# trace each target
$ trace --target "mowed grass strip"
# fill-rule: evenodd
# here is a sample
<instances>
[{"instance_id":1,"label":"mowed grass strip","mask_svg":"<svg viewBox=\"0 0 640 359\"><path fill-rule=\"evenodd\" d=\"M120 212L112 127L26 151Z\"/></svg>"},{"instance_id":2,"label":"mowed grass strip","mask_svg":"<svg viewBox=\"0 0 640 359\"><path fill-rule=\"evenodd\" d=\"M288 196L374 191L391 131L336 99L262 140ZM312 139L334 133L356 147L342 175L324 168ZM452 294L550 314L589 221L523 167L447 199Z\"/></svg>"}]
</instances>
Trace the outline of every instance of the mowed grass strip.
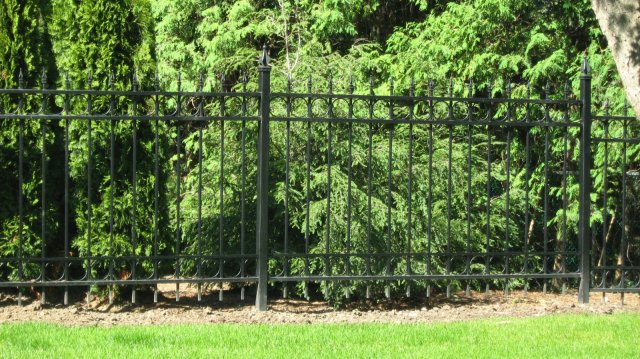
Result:
<instances>
[{"instance_id":1,"label":"mowed grass strip","mask_svg":"<svg viewBox=\"0 0 640 359\"><path fill-rule=\"evenodd\" d=\"M278 358L318 358L331 357L352 358L356 357L369 358L403 357L410 358L487 358L506 357L529 358L627 358L640 357L640 314L619 314L615 315L569 315L519 319L505 318L479 321L427 324L361 324L251 325L229 324L96 327L69 327L52 324L34 323L0 324L0 358L124 358L147 357L174 358L191 357Z\"/></svg>"}]
</instances>

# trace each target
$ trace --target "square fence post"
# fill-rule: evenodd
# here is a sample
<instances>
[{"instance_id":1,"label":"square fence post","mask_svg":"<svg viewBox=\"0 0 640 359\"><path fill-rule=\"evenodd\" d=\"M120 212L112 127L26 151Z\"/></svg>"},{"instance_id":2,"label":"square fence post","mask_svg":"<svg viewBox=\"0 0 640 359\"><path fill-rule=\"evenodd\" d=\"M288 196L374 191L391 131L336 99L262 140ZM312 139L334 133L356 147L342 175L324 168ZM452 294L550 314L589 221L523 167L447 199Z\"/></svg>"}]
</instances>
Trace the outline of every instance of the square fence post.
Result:
<instances>
[{"instance_id":1,"label":"square fence post","mask_svg":"<svg viewBox=\"0 0 640 359\"><path fill-rule=\"evenodd\" d=\"M260 59L259 71L260 101L260 116L258 146L257 211L257 224L256 237L257 271L258 283L256 297L256 309L260 311L267 311L268 263L268 204L269 150L270 139L269 130L270 102L270 74L271 68L268 63L267 49L264 45L262 55Z\"/></svg>"},{"instance_id":2,"label":"square fence post","mask_svg":"<svg viewBox=\"0 0 640 359\"><path fill-rule=\"evenodd\" d=\"M591 212L590 200L591 186L591 179L590 175L591 163L591 83L591 70L586 56L585 56L580 79L580 91L582 110L581 114L582 126L580 146L580 183L579 224L580 277L580 281L578 298L579 302L585 304L589 302L591 259L590 253L591 241L590 216Z\"/></svg>"}]
</instances>

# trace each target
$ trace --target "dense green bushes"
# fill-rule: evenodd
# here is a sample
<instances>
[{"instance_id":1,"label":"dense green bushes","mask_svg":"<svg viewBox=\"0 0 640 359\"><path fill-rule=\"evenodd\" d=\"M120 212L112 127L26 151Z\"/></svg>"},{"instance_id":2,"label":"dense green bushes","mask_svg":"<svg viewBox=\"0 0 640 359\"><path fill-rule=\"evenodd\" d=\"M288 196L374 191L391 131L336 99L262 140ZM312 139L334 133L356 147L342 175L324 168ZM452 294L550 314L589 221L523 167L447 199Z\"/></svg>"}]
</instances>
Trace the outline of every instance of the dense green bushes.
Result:
<instances>
[{"instance_id":1,"label":"dense green bushes","mask_svg":"<svg viewBox=\"0 0 640 359\"><path fill-rule=\"evenodd\" d=\"M581 55L588 54L594 73L594 107L599 110L607 98L614 112L621 109L624 99L612 61L587 1L534 2L492 0L384 2L341 1L307 2L123 0L113 1L43 0L0 4L4 27L0 28L0 73L5 87L15 87L21 68L25 87L41 87L41 70L46 67L47 87L132 89L135 75L138 89L154 89L156 71L161 89L196 91L201 73L206 73L203 90L240 91L244 73L248 74L247 90L256 90L256 60L263 43L269 45L273 68L272 92L285 92L289 81L296 91L305 91L310 77L314 92L329 92L327 77L333 75L333 92L348 92L351 80L356 94L369 94L369 77L374 78L373 93L390 94L390 80L395 79L395 92L407 94L413 77L416 95L428 94L430 79L435 81L437 93L448 92L448 79L455 78L451 91L457 95L506 97L511 90L513 97L544 96L573 96L578 92ZM476 128L470 136L466 128L413 126L412 252L519 250L526 244L536 251L544 248L543 227L551 228L547 245L555 251L575 242L578 186L574 177L551 179L552 212L545 225L543 218L545 132L536 128L529 133L531 160L527 171L525 131L487 133ZM390 179L388 175L389 127L372 126L372 163L367 162L369 126L352 125L351 215L345 198L349 185L348 125L332 124L331 210L330 243L326 243L328 124L312 124L310 177L306 177L306 123L290 124L289 228L284 223L285 187L286 123L274 123L272 133L270 235L274 252L284 251L284 230L288 231L289 251L304 252L307 220L306 187L310 187L310 253L346 252L347 216L351 216L350 252L365 252L370 245L376 252L407 252L408 207L409 125L394 127ZM69 130L73 255L117 255L143 255L176 253L176 124L114 121L115 177L110 176L110 121L92 122L92 153L87 152L88 122L72 121ZM226 252L254 251L256 123L181 124L181 249L185 254L217 254L221 237ZM0 128L0 179L4 185L0 190L1 256L19 255L64 254L62 197L65 128L56 122L47 123L44 143L40 125L28 120L25 125L24 248L18 249L17 176L19 122L4 119ZM578 133L557 131L550 135L551 173L562 172L565 161L575 171ZM151 113L154 103L148 98L134 110L131 99L96 97L93 101L93 113ZM43 145L47 151L46 243L40 237L42 173L39 166ZM246 139L245 247L241 249L242 137ZM305 260L293 258L289 269L281 259L270 263L273 276L287 268L290 274L305 273ZM465 270L464 257L450 262L438 257L430 270L437 272ZM499 271L500 265L473 259L471 272ZM133 217L133 146L137 151L136 212ZM486 192L491 193L491 233L486 244ZM87 242L87 193L91 193L92 242ZM312 274L324 274L325 262L316 258L309 263ZM368 267L364 258L353 258L351 271L361 273ZM198 177L202 172L202 222L198 223ZM16 98L5 96L0 100L4 112L15 109ZM595 148L595 172L603 170L602 146ZM371 224L367 221L369 168L372 180ZM115 275L128 275L132 263L118 261ZM97 277L109 270L109 261L100 261L93 268ZM47 98L49 110L61 111L64 100ZM356 103L353 116L367 119L367 106ZM194 260L184 261L184 274L193 274L198 266ZM391 271L405 272L406 258L397 258ZM283 100L274 101L274 116L286 114ZM492 176L488 178L488 141L492 136ZM159 134L158 179L154 160L156 128ZM221 263L209 260L203 270L214 275ZM156 234L154 193L157 185L160 193ZM427 271L425 261L418 261L410 268L418 274ZM150 276L153 264L147 260L136 269ZM347 103L336 101L334 113L346 115ZM365 284L342 284L355 293L363 293ZM17 276L15 264L2 269L1 276ZM621 157L618 153L609 159L609 166L620 169ZM385 271L386 261L375 260L371 271ZM73 103L69 111L81 114L87 103ZM305 103L296 103L292 112L304 117ZM424 103L415 106L416 117L429 113ZM347 263L337 260L331 271L343 272ZM112 197L116 221L112 231L109 221ZM239 114L241 105L236 101L224 110ZM196 111L197 101L186 101L184 111ZM204 110L218 114L220 104L212 103ZM510 263L512 271L523 266L521 257ZM389 115L384 106L374 109L381 118ZM93 168L91 188L87 188L88 165ZM40 101L34 98L24 110L34 110ZM507 194L510 202L509 224L505 223ZM407 106L397 105L397 115L407 115ZM227 271L237 271L239 263L227 263ZM595 176L595 189L601 191L603 180ZM513 108L514 115L522 119L524 108ZM37 276L38 268L31 266L27 278ZM507 107L497 107L496 117L505 115ZM532 114L541 118L544 109L535 107ZM197 166L202 139L202 170ZM568 212L559 210L566 197ZM593 222L601 221L603 215L597 211ZM343 288L330 292L336 300ZM568 192L558 190L566 179ZM427 221L433 222L433 232L427 232ZM394 289L404 291L404 284L395 284ZM476 84L470 91L467 84L473 79ZM627 156L638 153L633 145ZM469 184L467 168L474 174ZM171 263L162 264L169 274ZM488 109L477 106L478 115ZM510 191L505 190L508 172ZM224 157L219 145L224 140ZM561 108L553 116L563 116ZM507 145L510 158L507 171Z\"/></svg>"}]
</instances>

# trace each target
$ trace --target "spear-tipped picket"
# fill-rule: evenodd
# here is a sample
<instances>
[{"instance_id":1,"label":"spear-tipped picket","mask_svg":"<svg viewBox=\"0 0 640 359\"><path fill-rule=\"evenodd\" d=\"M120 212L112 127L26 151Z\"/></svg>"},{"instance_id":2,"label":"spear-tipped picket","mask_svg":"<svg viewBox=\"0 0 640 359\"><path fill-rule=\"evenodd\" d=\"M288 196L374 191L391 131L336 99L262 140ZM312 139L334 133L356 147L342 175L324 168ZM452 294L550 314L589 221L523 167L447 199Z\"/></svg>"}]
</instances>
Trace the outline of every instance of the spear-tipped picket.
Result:
<instances>
[{"instance_id":1,"label":"spear-tipped picket","mask_svg":"<svg viewBox=\"0 0 640 359\"><path fill-rule=\"evenodd\" d=\"M374 95L374 81L372 76L370 74L369 81L369 91L370 95Z\"/></svg>"},{"instance_id":2,"label":"spear-tipped picket","mask_svg":"<svg viewBox=\"0 0 640 359\"><path fill-rule=\"evenodd\" d=\"M393 96L394 94L394 79L392 78L390 78L389 83L389 90L390 96Z\"/></svg>"},{"instance_id":3,"label":"spear-tipped picket","mask_svg":"<svg viewBox=\"0 0 640 359\"><path fill-rule=\"evenodd\" d=\"M329 72L328 79L328 93L331 94L333 93L333 76L331 72Z\"/></svg>"},{"instance_id":4,"label":"spear-tipped picket","mask_svg":"<svg viewBox=\"0 0 640 359\"><path fill-rule=\"evenodd\" d=\"M115 74L113 70L110 71L109 82L109 89L112 91L114 91L115 83Z\"/></svg>"},{"instance_id":5,"label":"spear-tipped picket","mask_svg":"<svg viewBox=\"0 0 640 359\"><path fill-rule=\"evenodd\" d=\"M92 70L89 70L87 80L87 89L91 90L92 89L93 79L93 75Z\"/></svg>"},{"instance_id":6,"label":"spear-tipped picket","mask_svg":"<svg viewBox=\"0 0 640 359\"><path fill-rule=\"evenodd\" d=\"M568 81L565 80L564 85L564 98L567 99L570 97L571 92L570 87Z\"/></svg>"},{"instance_id":7,"label":"spear-tipped picket","mask_svg":"<svg viewBox=\"0 0 640 359\"><path fill-rule=\"evenodd\" d=\"M312 80L312 76L310 75L308 76L307 85L307 89L309 93L311 93L313 84Z\"/></svg>"},{"instance_id":8,"label":"spear-tipped picket","mask_svg":"<svg viewBox=\"0 0 640 359\"><path fill-rule=\"evenodd\" d=\"M490 79L488 80L487 91L487 95L490 100L492 97L493 91L493 87L492 80Z\"/></svg>"},{"instance_id":9,"label":"spear-tipped picket","mask_svg":"<svg viewBox=\"0 0 640 359\"><path fill-rule=\"evenodd\" d=\"M203 91L204 79L204 75L201 71L199 74L198 81L198 92L202 92Z\"/></svg>"},{"instance_id":10,"label":"spear-tipped picket","mask_svg":"<svg viewBox=\"0 0 640 359\"><path fill-rule=\"evenodd\" d=\"M65 74L65 89L68 90L71 88L70 81L69 73L67 71Z\"/></svg>"},{"instance_id":11,"label":"spear-tipped picket","mask_svg":"<svg viewBox=\"0 0 640 359\"><path fill-rule=\"evenodd\" d=\"M137 91L138 89L138 85L139 85L138 81L137 70L134 70L132 80L132 87L133 91Z\"/></svg>"},{"instance_id":12,"label":"spear-tipped picket","mask_svg":"<svg viewBox=\"0 0 640 359\"><path fill-rule=\"evenodd\" d=\"M468 87L468 96L469 98L473 97L473 90L474 82L472 76L469 80Z\"/></svg>"},{"instance_id":13,"label":"spear-tipped picket","mask_svg":"<svg viewBox=\"0 0 640 359\"><path fill-rule=\"evenodd\" d=\"M353 75L350 75L349 83L348 88L349 94L353 94L355 89Z\"/></svg>"},{"instance_id":14,"label":"spear-tipped picket","mask_svg":"<svg viewBox=\"0 0 640 359\"><path fill-rule=\"evenodd\" d=\"M220 90L221 92L225 92L225 81L226 79L224 74L221 74L220 77Z\"/></svg>"},{"instance_id":15,"label":"spear-tipped picket","mask_svg":"<svg viewBox=\"0 0 640 359\"><path fill-rule=\"evenodd\" d=\"M158 70L156 68L154 79L154 88L156 92L159 91L160 86L160 82Z\"/></svg>"},{"instance_id":16,"label":"spear-tipped picket","mask_svg":"<svg viewBox=\"0 0 640 359\"><path fill-rule=\"evenodd\" d=\"M409 91L409 96L414 96L415 94L415 82L413 74L410 78Z\"/></svg>"},{"instance_id":17,"label":"spear-tipped picket","mask_svg":"<svg viewBox=\"0 0 640 359\"><path fill-rule=\"evenodd\" d=\"M433 97L434 93L434 91L435 83L433 79L430 79L429 82L429 97Z\"/></svg>"},{"instance_id":18,"label":"spear-tipped picket","mask_svg":"<svg viewBox=\"0 0 640 359\"><path fill-rule=\"evenodd\" d=\"M549 81L548 80L545 84L544 89L544 95L545 99L549 99L551 94L550 85Z\"/></svg>"},{"instance_id":19,"label":"spear-tipped picket","mask_svg":"<svg viewBox=\"0 0 640 359\"><path fill-rule=\"evenodd\" d=\"M47 79L46 69L43 69L41 77L41 83L42 89L46 89Z\"/></svg>"},{"instance_id":20,"label":"spear-tipped picket","mask_svg":"<svg viewBox=\"0 0 640 359\"><path fill-rule=\"evenodd\" d=\"M18 79L18 83L19 89L22 89L24 85L24 78L22 70L22 68L20 68L19 71Z\"/></svg>"},{"instance_id":21,"label":"spear-tipped picket","mask_svg":"<svg viewBox=\"0 0 640 359\"><path fill-rule=\"evenodd\" d=\"M242 91L245 92L246 90L246 86L248 82L248 78L246 72L244 72L242 76Z\"/></svg>"}]
</instances>

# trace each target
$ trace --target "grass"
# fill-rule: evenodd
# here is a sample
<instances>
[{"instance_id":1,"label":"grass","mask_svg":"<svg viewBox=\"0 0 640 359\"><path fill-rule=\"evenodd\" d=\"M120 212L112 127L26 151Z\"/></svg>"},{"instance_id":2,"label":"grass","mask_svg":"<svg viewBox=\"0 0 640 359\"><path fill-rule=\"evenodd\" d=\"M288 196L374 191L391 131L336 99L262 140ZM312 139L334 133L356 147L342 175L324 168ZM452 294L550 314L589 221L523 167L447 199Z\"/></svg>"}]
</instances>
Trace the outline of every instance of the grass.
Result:
<instances>
[{"instance_id":1,"label":"grass","mask_svg":"<svg viewBox=\"0 0 640 359\"><path fill-rule=\"evenodd\" d=\"M521 319L498 319L450 323L424 324L235 325L231 324L98 327L67 327L58 325L37 323L0 324L0 358L54 358L67 357L128 358L136 357L179 358L222 357L245 358L311 358L333 357L346 358L360 357L367 358L405 357L410 358L489 358L504 357L527 358L631 358L640 356L640 314L619 314L610 316L596 315L568 315Z\"/></svg>"}]
</instances>

